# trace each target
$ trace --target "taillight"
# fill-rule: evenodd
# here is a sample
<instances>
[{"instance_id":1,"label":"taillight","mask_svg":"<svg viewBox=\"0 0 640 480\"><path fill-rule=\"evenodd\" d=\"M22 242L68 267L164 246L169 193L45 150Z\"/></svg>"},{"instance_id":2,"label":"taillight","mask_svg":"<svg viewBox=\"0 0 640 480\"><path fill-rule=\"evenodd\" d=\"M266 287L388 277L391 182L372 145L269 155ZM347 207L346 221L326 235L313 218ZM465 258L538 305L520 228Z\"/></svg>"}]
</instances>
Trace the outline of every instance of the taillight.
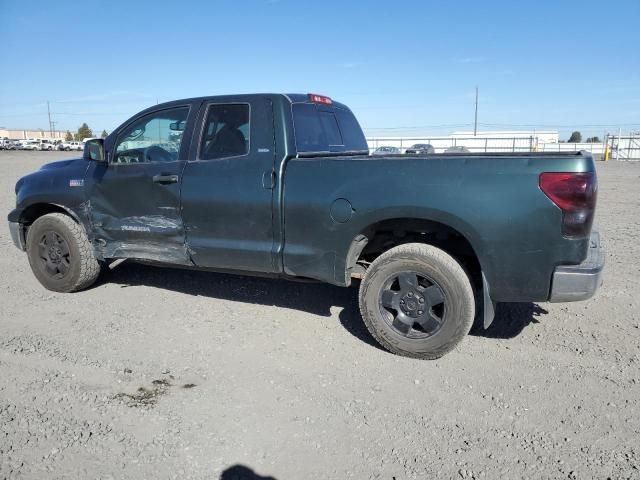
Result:
<instances>
[{"instance_id":1,"label":"taillight","mask_svg":"<svg viewBox=\"0 0 640 480\"><path fill-rule=\"evenodd\" d=\"M540 188L563 212L562 232L564 236L573 238L587 236L591 229L594 215L597 196L597 180L595 172L574 173L568 172L546 172L540 174L539 183Z\"/></svg>"}]
</instances>

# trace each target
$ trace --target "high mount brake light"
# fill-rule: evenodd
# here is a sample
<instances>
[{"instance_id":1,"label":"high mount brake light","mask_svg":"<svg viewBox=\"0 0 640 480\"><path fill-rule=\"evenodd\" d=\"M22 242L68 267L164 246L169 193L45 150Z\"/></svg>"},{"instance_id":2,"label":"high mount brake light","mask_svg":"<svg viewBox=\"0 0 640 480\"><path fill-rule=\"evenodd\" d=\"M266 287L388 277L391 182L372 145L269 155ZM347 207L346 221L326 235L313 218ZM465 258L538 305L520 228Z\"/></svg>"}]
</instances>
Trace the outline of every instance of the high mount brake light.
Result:
<instances>
[{"instance_id":1,"label":"high mount brake light","mask_svg":"<svg viewBox=\"0 0 640 480\"><path fill-rule=\"evenodd\" d=\"M309 96L309 100L314 103L318 103L327 105L331 105L333 103L331 99L332 98L330 98L326 96L315 94L310 93Z\"/></svg>"},{"instance_id":2,"label":"high mount brake light","mask_svg":"<svg viewBox=\"0 0 640 480\"><path fill-rule=\"evenodd\" d=\"M591 230L597 197L597 179L594 172L546 172L539 175L539 187L551 201L561 209L563 213L562 232L564 236L572 238L587 236Z\"/></svg>"}]
</instances>

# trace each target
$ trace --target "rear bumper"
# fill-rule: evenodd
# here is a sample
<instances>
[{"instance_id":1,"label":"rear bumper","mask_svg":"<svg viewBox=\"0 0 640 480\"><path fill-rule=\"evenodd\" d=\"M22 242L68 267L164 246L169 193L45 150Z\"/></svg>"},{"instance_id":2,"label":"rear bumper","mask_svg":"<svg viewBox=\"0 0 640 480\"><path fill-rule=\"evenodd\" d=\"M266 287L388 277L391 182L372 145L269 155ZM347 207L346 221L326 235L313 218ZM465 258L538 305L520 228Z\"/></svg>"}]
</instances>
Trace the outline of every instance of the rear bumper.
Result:
<instances>
[{"instance_id":1,"label":"rear bumper","mask_svg":"<svg viewBox=\"0 0 640 480\"><path fill-rule=\"evenodd\" d=\"M22 225L18 222L14 222L8 221L9 229L12 240L16 247L23 251L26 249L25 242L24 233L24 229Z\"/></svg>"},{"instance_id":2,"label":"rear bumper","mask_svg":"<svg viewBox=\"0 0 640 480\"><path fill-rule=\"evenodd\" d=\"M602 282L601 277L605 261L605 256L600 244L599 232L592 232L591 234L588 255L584 262L578 265L570 265L556 267L552 280L551 294L549 300L551 302L567 302L585 300L592 297Z\"/></svg>"}]
</instances>

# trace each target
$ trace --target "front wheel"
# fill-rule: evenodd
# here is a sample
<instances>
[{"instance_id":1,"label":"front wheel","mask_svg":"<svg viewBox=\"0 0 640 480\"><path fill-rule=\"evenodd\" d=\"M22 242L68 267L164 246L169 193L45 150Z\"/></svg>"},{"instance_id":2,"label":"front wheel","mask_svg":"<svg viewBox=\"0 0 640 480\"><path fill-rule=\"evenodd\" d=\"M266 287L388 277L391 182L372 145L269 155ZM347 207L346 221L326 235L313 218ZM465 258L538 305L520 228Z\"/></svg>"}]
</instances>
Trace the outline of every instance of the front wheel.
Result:
<instances>
[{"instance_id":1,"label":"front wheel","mask_svg":"<svg viewBox=\"0 0 640 480\"><path fill-rule=\"evenodd\" d=\"M368 330L383 347L393 353L414 358L436 359L454 349L468 333L473 323L475 311L475 301L470 279L459 263L447 253L431 245L413 243L394 247L378 257L370 266L360 286L359 299L361 313Z\"/></svg>"},{"instance_id":2,"label":"front wheel","mask_svg":"<svg viewBox=\"0 0 640 480\"><path fill-rule=\"evenodd\" d=\"M38 218L29 228L27 236L27 254L32 271L41 284L49 290L60 292L72 292L86 288L95 282L100 272L100 265L95 257L93 248L87 237L84 228L68 216L60 213L51 213Z\"/></svg>"}]
</instances>

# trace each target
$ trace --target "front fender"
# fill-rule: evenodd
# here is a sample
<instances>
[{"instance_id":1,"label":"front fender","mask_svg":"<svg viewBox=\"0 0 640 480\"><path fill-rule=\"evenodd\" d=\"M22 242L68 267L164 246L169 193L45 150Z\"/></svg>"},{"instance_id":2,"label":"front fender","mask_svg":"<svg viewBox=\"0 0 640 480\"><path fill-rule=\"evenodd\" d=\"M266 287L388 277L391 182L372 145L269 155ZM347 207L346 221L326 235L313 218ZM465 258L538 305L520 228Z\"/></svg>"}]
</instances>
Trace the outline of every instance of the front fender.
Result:
<instances>
[{"instance_id":1,"label":"front fender","mask_svg":"<svg viewBox=\"0 0 640 480\"><path fill-rule=\"evenodd\" d=\"M69 215L77 222L87 228L89 224L88 211L88 203L85 198L84 179L89 164L85 161L72 160L46 165L40 170L22 178L16 183L16 207L8 214L8 221L26 224L31 223L41 215L55 211L60 211Z\"/></svg>"}]
</instances>

